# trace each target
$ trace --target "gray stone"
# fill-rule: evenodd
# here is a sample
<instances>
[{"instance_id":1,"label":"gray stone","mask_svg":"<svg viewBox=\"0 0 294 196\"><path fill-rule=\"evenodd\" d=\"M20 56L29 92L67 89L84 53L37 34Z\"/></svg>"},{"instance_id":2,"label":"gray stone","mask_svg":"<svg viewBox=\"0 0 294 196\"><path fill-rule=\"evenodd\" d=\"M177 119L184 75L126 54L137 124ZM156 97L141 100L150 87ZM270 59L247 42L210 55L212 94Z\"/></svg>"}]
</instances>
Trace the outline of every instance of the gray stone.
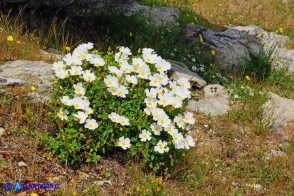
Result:
<instances>
[{"instance_id":1,"label":"gray stone","mask_svg":"<svg viewBox=\"0 0 294 196\"><path fill-rule=\"evenodd\" d=\"M94 181L95 186L96 185L103 186L105 184L107 184L112 185L112 184L111 180L103 180L99 181Z\"/></svg>"},{"instance_id":2,"label":"gray stone","mask_svg":"<svg viewBox=\"0 0 294 196\"><path fill-rule=\"evenodd\" d=\"M286 154L284 152L275 150L273 149L272 149L268 152L267 152L263 158L266 160L270 160L274 157L286 157Z\"/></svg>"},{"instance_id":3,"label":"gray stone","mask_svg":"<svg viewBox=\"0 0 294 196\"><path fill-rule=\"evenodd\" d=\"M190 100L188 104L187 108L193 111L199 111L212 116L224 115L226 113L230 110L229 103L229 95L227 90L222 86L218 84L213 84L215 85L209 85L205 86L204 90L205 94L204 98L203 98L198 101L194 100Z\"/></svg>"},{"instance_id":4,"label":"gray stone","mask_svg":"<svg viewBox=\"0 0 294 196\"><path fill-rule=\"evenodd\" d=\"M4 134L5 130L4 128L0 127L0 137Z\"/></svg>"},{"instance_id":5,"label":"gray stone","mask_svg":"<svg viewBox=\"0 0 294 196\"><path fill-rule=\"evenodd\" d=\"M21 167L27 167L27 164L25 162L21 161L22 162L18 162L18 166Z\"/></svg>"},{"instance_id":6,"label":"gray stone","mask_svg":"<svg viewBox=\"0 0 294 196\"><path fill-rule=\"evenodd\" d=\"M263 106L264 111L263 114L263 119L264 121L273 123L273 128L278 128L284 123L290 122L294 121L294 100L281 97L275 94L270 92L269 95L269 99Z\"/></svg>"},{"instance_id":7,"label":"gray stone","mask_svg":"<svg viewBox=\"0 0 294 196\"><path fill-rule=\"evenodd\" d=\"M193 42L199 42L199 35L201 34L203 38L203 45L208 46L216 51L216 59L219 65L222 70L226 70L238 72L242 71L246 62L245 58L246 59L250 59L257 56L263 46L266 51L271 47L275 47L276 52L275 56L275 60L273 64L274 68L278 68L288 66L290 74L294 72L294 50L289 50L285 49L286 45L290 43L290 38L286 36L279 35L272 32L268 32L257 26L251 25L247 26L243 26L231 27L226 30L222 32L215 32L209 29L197 25L193 25L189 24L183 31L183 38L189 40Z\"/></svg>"},{"instance_id":8,"label":"gray stone","mask_svg":"<svg viewBox=\"0 0 294 196\"><path fill-rule=\"evenodd\" d=\"M0 65L0 86L4 88L11 85L30 86L32 85L36 87L36 93L48 96L51 92L52 86L53 73L51 69L53 65L40 61L35 61L19 60L17 61L13 61L5 63L2 65Z\"/></svg>"},{"instance_id":9,"label":"gray stone","mask_svg":"<svg viewBox=\"0 0 294 196\"><path fill-rule=\"evenodd\" d=\"M140 13L139 14L150 18L151 20L155 25L156 26L168 25L175 24L180 16L180 12L177 8L157 7L151 6L141 5L137 3L134 3L126 9L126 12L125 12L127 16L130 16L136 13Z\"/></svg>"},{"instance_id":10,"label":"gray stone","mask_svg":"<svg viewBox=\"0 0 294 196\"><path fill-rule=\"evenodd\" d=\"M176 80L183 77L187 79L192 82L192 85L194 85L201 89L203 87L208 83L196 73L189 70L187 66L183 63L172 60L168 60L171 64L171 69L168 73L169 76L171 80L172 79Z\"/></svg>"}]
</instances>

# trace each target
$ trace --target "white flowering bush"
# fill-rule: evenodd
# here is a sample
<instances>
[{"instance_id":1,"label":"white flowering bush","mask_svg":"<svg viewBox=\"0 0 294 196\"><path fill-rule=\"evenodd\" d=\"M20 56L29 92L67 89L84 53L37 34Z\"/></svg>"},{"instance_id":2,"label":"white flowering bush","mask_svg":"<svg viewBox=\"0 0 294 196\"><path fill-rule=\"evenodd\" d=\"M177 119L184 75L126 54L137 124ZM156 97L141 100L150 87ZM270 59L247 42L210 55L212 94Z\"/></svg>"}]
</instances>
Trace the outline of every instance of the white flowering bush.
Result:
<instances>
[{"instance_id":1,"label":"white flowering bush","mask_svg":"<svg viewBox=\"0 0 294 196\"><path fill-rule=\"evenodd\" d=\"M195 145L193 139L189 134L189 129L195 122L192 113L183 112L183 107L187 104L187 100L190 96L190 82L184 78L172 82L167 76L167 72L171 67L170 63L157 55L153 49L145 48L137 55L133 55L128 47L119 47L117 53L109 51L104 55L98 51L93 49L93 43L80 44L72 53L68 53L61 61L53 64L56 80L54 84L55 91L52 103L58 107L56 119L60 128L54 137L45 136L53 152L57 153L62 161L69 161L73 163L77 161L97 162L101 154L107 152L108 149L119 148L129 151L131 156L140 156L147 167L161 166L171 157L173 162L177 156Z\"/></svg>"}]
</instances>

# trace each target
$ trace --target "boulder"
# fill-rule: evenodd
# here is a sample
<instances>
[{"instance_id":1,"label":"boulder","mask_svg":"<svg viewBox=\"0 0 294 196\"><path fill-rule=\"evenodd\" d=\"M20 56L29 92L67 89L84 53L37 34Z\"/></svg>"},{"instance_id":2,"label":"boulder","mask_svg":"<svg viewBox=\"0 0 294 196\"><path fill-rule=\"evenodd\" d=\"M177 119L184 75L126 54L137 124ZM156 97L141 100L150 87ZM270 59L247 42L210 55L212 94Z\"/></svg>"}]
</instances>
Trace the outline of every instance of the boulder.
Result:
<instances>
[{"instance_id":1,"label":"boulder","mask_svg":"<svg viewBox=\"0 0 294 196\"><path fill-rule=\"evenodd\" d=\"M275 94L270 92L269 95L269 99L263 106L264 111L263 116L264 121L273 123L273 127L277 129L281 127L286 123L293 122L294 120L294 100L281 97Z\"/></svg>"},{"instance_id":2,"label":"boulder","mask_svg":"<svg viewBox=\"0 0 294 196\"><path fill-rule=\"evenodd\" d=\"M257 26L252 25L246 26L241 26L231 27L226 30L222 32L215 32L209 29L196 25L189 24L185 28L182 33L182 37L191 41L192 42L200 42L199 36L202 35L203 39L203 44L216 51L216 59L221 69L230 71L239 72L243 71L246 60L244 59L250 59L257 56L259 52L264 45L266 51L270 47L275 46L276 52L276 60L273 66L276 67L280 67L289 66L289 72L294 72L294 50L288 50L284 48L290 43L290 38L286 36L279 35L272 32L268 32Z\"/></svg>"},{"instance_id":3,"label":"boulder","mask_svg":"<svg viewBox=\"0 0 294 196\"><path fill-rule=\"evenodd\" d=\"M218 84L214 84L212 85L208 85L204 87L204 94L205 92L204 98L203 98L198 101L194 100L190 100L187 107L190 110L198 112L199 111L208 115L214 116L223 115L229 111L230 110L229 103L229 94L227 89L226 89L222 86Z\"/></svg>"},{"instance_id":4,"label":"boulder","mask_svg":"<svg viewBox=\"0 0 294 196\"><path fill-rule=\"evenodd\" d=\"M192 82L192 86L194 85L199 88L202 88L208 83L196 73L189 70L187 66L183 63L172 60L168 60L171 64L171 70L169 70L168 74L170 78L176 80L183 77L187 79Z\"/></svg>"},{"instance_id":5,"label":"boulder","mask_svg":"<svg viewBox=\"0 0 294 196\"><path fill-rule=\"evenodd\" d=\"M53 72L51 71L52 65L42 61L35 61L21 60L13 61L5 63L2 65L0 65L0 85L3 89L8 86L30 86L32 85L36 87L36 93L39 94L46 95L44 98L50 94L52 87Z\"/></svg>"}]
</instances>

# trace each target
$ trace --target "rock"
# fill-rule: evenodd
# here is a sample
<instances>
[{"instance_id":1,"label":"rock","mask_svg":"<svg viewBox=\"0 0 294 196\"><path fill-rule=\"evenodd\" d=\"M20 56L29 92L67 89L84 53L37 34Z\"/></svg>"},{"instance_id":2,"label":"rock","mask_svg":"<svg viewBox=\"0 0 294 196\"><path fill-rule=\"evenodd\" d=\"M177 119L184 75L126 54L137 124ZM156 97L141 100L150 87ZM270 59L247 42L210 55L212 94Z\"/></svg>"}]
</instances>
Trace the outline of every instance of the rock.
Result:
<instances>
[{"instance_id":1,"label":"rock","mask_svg":"<svg viewBox=\"0 0 294 196\"><path fill-rule=\"evenodd\" d=\"M7 62L0 66L0 86L4 88L11 85L13 86L17 85L24 86L28 86L32 85L36 87L36 93L49 96L52 88L51 85L52 85L53 73L51 69L53 65L40 61L35 61L19 60L17 61ZM43 97L46 98L46 96Z\"/></svg>"},{"instance_id":2,"label":"rock","mask_svg":"<svg viewBox=\"0 0 294 196\"><path fill-rule=\"evenodd\" d=\"M250 25L246 26L237 26L232 28L249 35L257 37L261 40L261 44L265 46L266 50L273 46L275 46L276 52L276 59L273 66L276 68L287 67L289 67L288 71L291 73L294 73L294 50L288 50L285 48L289 43L290 45L291 41L289 37L287 36L280 35L273 32L268 32L257 26L253 25Z\"/></svg>"},{"instance_id":3,"label":"rock","mask_svg":"<svg viewBox=\"0 0 294 196\"><path fill-rule=\"evenodd\" d=\"M0 127L0 138L4 133L5 132L4 128Z\"/></svg>"},{"instance_id":4,"label":"rock","mask_svg":"<svg viewBox=\"0 0 294 196\"><path fill-rule=\"evenodd\" d=\"M264 159L266 160L270 160L274 157L286 157L286 154L284 152L275 150L273 149L270 150L270 151L265 154Z\"/></svg>"},{"instance_id":5,"label":"rock","mask_svg":"<svg viewBox=\"0 0 294 196\"><path fill-rule=\"evenodd\" d=\"M259 39L254 36L249 35L245 34L238 30L234 29L229 29L223 32L215 32L211 30L197 25L188 24L183 31L183 38L191 41L192 42L199 42L199 35L202 35L203 39L203 44L215 50L216 52L215 56L217 61L219 65L221 70L227 70L236 72L240 72L244 67L245 62L244 59L246 58L250 58L251 55L255 56L261 48L261 43Z\"/></svg>"},{"instance_id":6,"label":"rock","mask_svg":"<svg viewBox=\"0 0 294 196\"><path fill-rule=\"evenodd\" d=\"M107 183L107 184L112 185L112 184L111 180L103 180L99 181L94 181L94 184L101 186L102 186Z\"/></svg>"},{"instance_id":7,"label":"rock","mask_svg":"<svg viewBox=\"0 0 294 196\"><path fill-rule=\"evenodd\" d=\"M27 167L27 164L25 162L21 161L22 162L18 162L18 166L21 167Z\"/></svg>"},{"instance_id":8,"label":"rock","mask_svg":"<svg viewBox=\"0 0 294 196\"><path fill-rule=\"evenodd\" d=\"M205 86L204 90L205 94L204 98L199 100L200 101L193 100L189 101L187 108L193 111L199 111L207 114L208 115L215 116L222 115L228 112L230 108L229 105L229 95L227 90L222 86L218 84L213 84L215 85L209 85Z\"/></svg>"},{"instance_id":9,"label":"rock","mask_svg":"<svg viewBox=\"0 0 294 196\"><path fill-rule=\"evenodd\" d=\"M269 99L263 106L264 111L263 114L263 120L270 123L272 122L273 123L273 127L277 129L279 128L285 123L289 122L294 121L294 100L289 99L281 97L275 94L270 92L269 95Z\"/></svg>"},{"instance_id":10,"label":"rock","mask_svg":"<svg viewBox=\"0 0 294 196\"><path fill-rule=\"evenodd\" d=\"M290 38L286 36L279 35L272 32L268 32L257 26L252 25L246 26L241 26L231 27L226 30L222 32L215 32L211 30L197 25L193 25L189 24L183 31L182 36L185 39L187 39L193 42L199 42L199 35L202 35L203 39L203 44L216 51L216 59L219 65L222 70L227 70L237 72L243 71L245 63L246 63L245 59L251 59L257 56L259 52L264 45L266 52L271 46L276 46L276 60L273 66L277 68L288 66L290 74L294 72L294 50L285 50L286 45L290 43Z\"/></svg>"},{"instance_id":11,"label":"rock","mask_svg":"<svg viewBox=\"0 0 294 196\"><path fill-rule=\"evenodd\" d=\"M136 14L134 13L138 13L141 15L145 17L149 17L151 20L155 25L156 26L168 25L175 24L180 16L180 12L177 8L157 7L151 6L141 5L137 3L132 3L126 10L125 15L130 16Z\"/></svg>"},{"instance_id":12,"label":"rock","mask_svg":"<svg viewBox=\"0 0 294 196\"><path fill-rule=\"evenodd\" d=\"M195 83L195 87L196 86L200 88L204 87L207 83L205 80L200 77L197 73L190 71L186 65L180 62L175 61L173 60L169 60L169 61L171 64L171 69L168 73L168 74L171 80L172 79L176 80L183 77L187 79L193 83Z\"/></svg>"},{"instance_id":13,"label":"rock","mask_svg":"<svg viewBox=\"0 0 294 196\"><path fill-rule=\"evenodd\" d=\"M252 188L256 190L261 190L262 186L259 184L246 184L246 186Z\"/></svg>"}]
</instances>

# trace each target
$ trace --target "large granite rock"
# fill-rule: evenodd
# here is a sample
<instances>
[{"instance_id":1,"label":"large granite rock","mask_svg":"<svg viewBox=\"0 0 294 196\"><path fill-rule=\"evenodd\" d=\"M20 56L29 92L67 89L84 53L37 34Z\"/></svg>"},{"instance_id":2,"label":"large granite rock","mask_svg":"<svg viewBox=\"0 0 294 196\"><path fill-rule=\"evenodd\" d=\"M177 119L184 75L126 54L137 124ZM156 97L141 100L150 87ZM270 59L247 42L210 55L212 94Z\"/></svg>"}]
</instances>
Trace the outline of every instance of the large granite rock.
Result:
<instances>
[{"instance_id":1,"label":"large granite rock","mask_svg":"<svg viewBox=\"0 0 294 196\"><path fill-rule=\"evenodd\" d=\"M257 55L264 45L266 50L272 46L276 46L276 57L277 61L274 63L274 67L289 66L289 71L294 73L294 50L287 50L284 48L290 41L289 37L280 35L270 32L268 32L259 27L253 25L245 26L240 26L229 28L222 32L215 32L209 29L196 25L187 25L183 32L183 38L189 40L193 42L200 42L199 36L202 35L203 39L203 44L215 50L216 52L216 59L222 70L226 70L238 72L243 71L245 63L245 59L249 59L257 56Z\"/></svg>"},{"instance_id":2,"label":"large granite rock","mask_svg":"<svg viewBox=\"0 0 294 196\"><path fill-rule=\"evenodd\" d=\"M281 97L273 93L269 93L269 99L263 106L264 111L263 116L264 121L273 123L273 128L278 129L281 127L283 127L285 123L294 122L294 100Z\"/></svg>"},{"instance_id":3,"label":"large granite rock","mask_svg":"<svg viewBox=\"0 0 294 196\"><path fill-rule=\"evenodd\" d=\"M0 88L4 89L9 86L27 86L28 88L32 85L36 87L36 93L41 96L42 95L46 99L50 93L52 88L52 84L53 74L51 69L53 65L40 61L35 61L20 60L16 61L8 62L0 66Z\"/></svg>"},{"instance_id":4,"label":"large granite rock","mask_svg":"<svg viewBox=\"0 0 294 196\"><path fill-rule=\"evenodd\" d=\"M189 70L187 66L183 63L177 61L171 60L168 61L171 63L171 69L168 73L168 74L171 80L172 79L176 80L183 77L184 78L188 79L191 83L192 81L192 86L194 85L199 88L202 88L208 83L196 73Z\"/></svg>"},{"instance_id":5,"label":"large granite rock","mask_svg":"<svg viewBox=\"0 0 294 196\"><path fill-rule=\"evenodd\" d=\"M212 85L208 85L204 87L204 91L205 95L204 98L203 98L198 101L194 100L190 100L187 107L189 110L202 112L208 115L214 116L223 115L227 113L230 109L229 104L229 94L227 89L226 89L222 86L218 84L214 84Z\"/></svg>"}]
</instances>

